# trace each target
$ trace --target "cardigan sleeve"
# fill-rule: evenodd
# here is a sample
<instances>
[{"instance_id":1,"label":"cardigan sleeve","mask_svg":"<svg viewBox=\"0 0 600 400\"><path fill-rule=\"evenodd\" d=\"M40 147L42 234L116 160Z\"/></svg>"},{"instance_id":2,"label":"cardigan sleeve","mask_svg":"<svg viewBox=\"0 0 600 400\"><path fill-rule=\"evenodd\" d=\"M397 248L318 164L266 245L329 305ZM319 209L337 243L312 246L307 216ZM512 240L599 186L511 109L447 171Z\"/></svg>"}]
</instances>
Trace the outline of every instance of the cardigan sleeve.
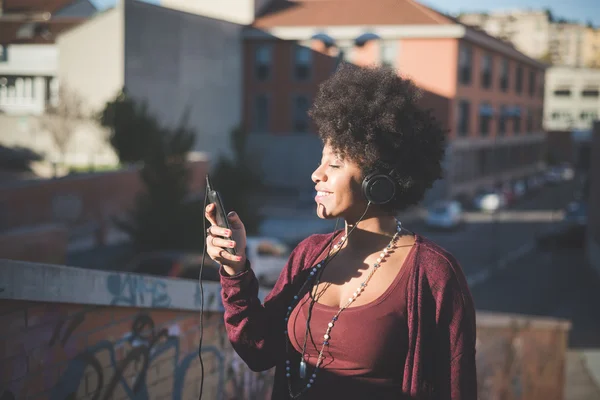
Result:
<instances>
[{"instance_id":1,"label":"cardigan sleeve","mask_svg":"<svg viewBox=\"0 0 600 400\"><path fill-rule=\"evenodd\" d=\"M258 296L259 290L259 283L252 269L248 268L243 272L234 276L226 276L222 270L220 279L222 288L221 293L224 309L225 327L230 341L234 349L252 371L262 371L274 367L281 358L285 356L285 334L286 324L284 320L288 308L299 289L298 284L294 282L297 275L303 268L307 255L315 243L315 238L310 237L299 244L292 252L275 285L262 304Z\"/></svg>"},{"instance_id":2,"label":"cardigan sleeve","mask_svg":"<svg viewBox=\"0 0 600 400\"><path fill-rule=\"evenodd\" d=\"M454 259L450 257L448 274L442 274L436 285L435 297L436 305L436 347L434 367L434 380L433 384L436 394L435 398L442 400L477 400L477 383L475 350L476 332L475 309L467 283L461 268Z\"/></svg>"}]
</instances>

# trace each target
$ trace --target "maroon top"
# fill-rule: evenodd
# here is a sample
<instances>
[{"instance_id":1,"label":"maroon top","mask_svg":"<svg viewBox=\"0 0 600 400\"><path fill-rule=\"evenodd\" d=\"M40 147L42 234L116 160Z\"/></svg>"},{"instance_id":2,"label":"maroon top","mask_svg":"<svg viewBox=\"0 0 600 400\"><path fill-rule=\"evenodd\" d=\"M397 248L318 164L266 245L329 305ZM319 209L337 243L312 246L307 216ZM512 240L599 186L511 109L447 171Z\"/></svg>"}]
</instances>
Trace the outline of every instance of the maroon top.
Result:
<instances>
[{"instance_id":1,"label":"maroon top","mask_svg":"<svg viewBox=\"0 0 600 400\"><path fill-rule=\"evenodd\" d=\"M344 310L332 330L329 348L323 367L319 371L314 385L300 398L313 399L339 398L352 399L374 398L381 399L473 399L477 398L475 359L475 313L470 293L460 266L450 254L431 242L417 235L415 244L395 280L381 296L372 302ZM286 359L291 360L292 376L296 381L301 348L304 338L307 304L303 301L294 309L287 327L284 320L288 307L306 279L309 271L329 243L332 234L311 236L298 245L292 253L275 286L262 305L258 297L258 282L251 269L233 277L222 275L221 279L226 329L234 349L252 370L258 371L277 366L272 399L289 399L285 365ZM309 338L306 352L310 355L308 373L312 372L326 328L337 308L316 303L312 312L311 327L314 343ZM291 339L290 354L286 353L286 327Z\"/></svg>"}]
</instances>

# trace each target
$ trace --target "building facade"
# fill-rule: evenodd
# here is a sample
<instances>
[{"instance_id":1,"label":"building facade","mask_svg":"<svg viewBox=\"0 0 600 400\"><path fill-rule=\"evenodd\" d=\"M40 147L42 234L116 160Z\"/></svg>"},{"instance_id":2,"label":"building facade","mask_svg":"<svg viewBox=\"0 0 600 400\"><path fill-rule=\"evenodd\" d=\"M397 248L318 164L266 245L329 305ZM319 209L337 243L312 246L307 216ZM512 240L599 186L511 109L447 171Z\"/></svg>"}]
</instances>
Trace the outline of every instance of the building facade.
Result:
<instances>
[{"instance_id":1,"label":"building facade","mask_svg":"<svg viewBox=\"0 0 600 400\"><path fill-rule=\"evenodd\" d=\"M332 2L305 1L295 2L292 8L274 4L244 32L244 127L251 132L259 150L282 143L281 148L297 147L303 137L306 144L302 152L284 151L270 155L264 168L277 176L282 186L286 178L305 176L308 185L313 186L308 177L318 158L318 140L306 113L320 83L330 75L341 59L363 66L382 64L391 65L401 74L412 79L424 92L423 105L434 110L436 117L450 130L443 195L448 196L472 192L481 187L533 173L537 170L543 147L542 114L544 87L544 64L526 56L506 43L478 30L468 27L411 0L398 1L374 0L367 7L364 3L339 0ZM289 164L301 165L294 170L283 171ZM335 11L342 7L346 10L342 15Z\"/></svg>"},{"instance_id":2,"label":"building facade","mask_svg":"<svg viewBox=\"0 0 600 400\"><path fill-rule=\"evenodd\" d=\"M600 28L594 28L588 26L585 30L584 46L583 51L584 66L590 68L600 68Z\"/></svg>"},{"instance_id":3,"label":"building facade","mask_svg":"<svg viewBox=\"0 0 600 400\"><path fill-rule=\"evenodd\" d=\"M598 44L600 29L562 20L555 20L549 11L541 10L518 10L501 11L489 13L467 13L459 16L460 21L466 24L479 27L494 36L512 43L518 49L529 56L555 65L577 67L592 67L597 64L600 51Z\"/></svg>"},{"instance_id":4,"label":"building facade","mask_svg":"<svg viewBox=\"0 0 600 400\"><path fill-rule=\"evenodd\" d=\"M544 128L549 131L556 131L591 130L593 121L600 117L600 69L559 67L551 67L546 72L546 77L544 113Z\"/></svg>"},{"instance_id":5,"label":"building facade","mask_svg":"<svg viewBox=\"0 0 600 400\"><path fill-rule=\"evenodd\" d=\"M550 18L546 11L512 10L514 11L500 11L489 13L467 13L459 15L459 20L468 25L479 27L491 35L514 44L520 51L534 58L539 59L543 58L550 53L550 41L552 29Z\"/></svg>"}]
</instances>

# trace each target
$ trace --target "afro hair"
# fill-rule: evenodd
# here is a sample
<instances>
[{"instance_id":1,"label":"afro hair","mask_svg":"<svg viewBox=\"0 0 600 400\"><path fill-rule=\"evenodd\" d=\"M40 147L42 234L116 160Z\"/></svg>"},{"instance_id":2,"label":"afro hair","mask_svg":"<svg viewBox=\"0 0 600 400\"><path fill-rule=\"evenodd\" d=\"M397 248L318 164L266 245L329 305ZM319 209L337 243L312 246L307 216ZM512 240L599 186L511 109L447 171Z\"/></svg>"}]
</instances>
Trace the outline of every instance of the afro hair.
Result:
<instances>
[{"instance_id":1,"label":"afro hair","mask_svg":"<svg viewBox=\"0 0 600 400\"><path fill-rule=\"evenodd\" d=\"M390 211L400 211L422 200L426 191L438 179L442 177L442 161L444 157L446 132L440 125L430 111L419 107L420 91L411 80L402 77L390 67L360 67L350 64L342 64L332 76L321 84L309 115L316 122L320 138L343 158L352 160L360 166L364 176L375 171L387 172L394 171L392 175L399 187L396 197L387 207Z\"/></svg>"}]
</instances>

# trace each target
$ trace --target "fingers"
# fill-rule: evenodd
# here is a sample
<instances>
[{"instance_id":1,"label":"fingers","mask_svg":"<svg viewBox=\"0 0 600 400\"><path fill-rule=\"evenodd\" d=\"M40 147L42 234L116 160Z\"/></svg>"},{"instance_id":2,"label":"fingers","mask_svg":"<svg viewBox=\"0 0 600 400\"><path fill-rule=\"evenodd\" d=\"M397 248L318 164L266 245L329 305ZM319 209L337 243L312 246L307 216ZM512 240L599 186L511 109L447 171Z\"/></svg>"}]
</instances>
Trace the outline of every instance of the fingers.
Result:
<instances>
[{"instance_id":1,"label":"fingers","mask_svg":"<svg viewBox=\"0 0 600 400\"><path fill-rule=\"evenodd\" d=\"M216 212L215 204L211 203L206 207L205 212L205 216L212 226L217 225L216 220L215 214Z\"/></svg>"},{"instance_id":2,"label":"fingers","mask_svg":"<svg viewBox=\"0 0 600 400\"><path fill-rule=\"evenodd\" d=\"M232 228L233 229L241 229L243 226L243 224L237 213L236 214L233 210L232 212L228 213L227 217Z\"/></svg>"},{"instance_id":3,"label":"fingers","mask_svg":"<svg viewBox=\"0 0 600 400\"><path fill-rule=\"evenodd\" d=\"M207 229L207 233L208 235L225 237L225 238L229 238L233 235L232 234L231 230L215 225L213 225Z\"/></svg>"},{"instance_id":4,"label":"fingers","mask_svg":"<svg viewBox=\"0 0 600 400\"><path fill-rule=\"evenodd\" d=\"M242 260L242 256L236 256L231 254L224 249L229 248L234 248L236 244L234 240L220 238L215 236L209 235L206 239L207 253L212 259L219 263L224 264L228 264L228 261L238 262ZM217 228L216 226L211 228Z\"/></svg>"},{"instance_id":5,"label":"fingers","mask_svg":"<svg viewBox=\"0 0 600 400\"><path fill-rule=\"evenodd\" d=\"M207 237L207 242L210 242L211 245L215 247L224 248L235 248L236 243L233 240L220 238L211 235Z\"/></svg>"}]
</instances>

